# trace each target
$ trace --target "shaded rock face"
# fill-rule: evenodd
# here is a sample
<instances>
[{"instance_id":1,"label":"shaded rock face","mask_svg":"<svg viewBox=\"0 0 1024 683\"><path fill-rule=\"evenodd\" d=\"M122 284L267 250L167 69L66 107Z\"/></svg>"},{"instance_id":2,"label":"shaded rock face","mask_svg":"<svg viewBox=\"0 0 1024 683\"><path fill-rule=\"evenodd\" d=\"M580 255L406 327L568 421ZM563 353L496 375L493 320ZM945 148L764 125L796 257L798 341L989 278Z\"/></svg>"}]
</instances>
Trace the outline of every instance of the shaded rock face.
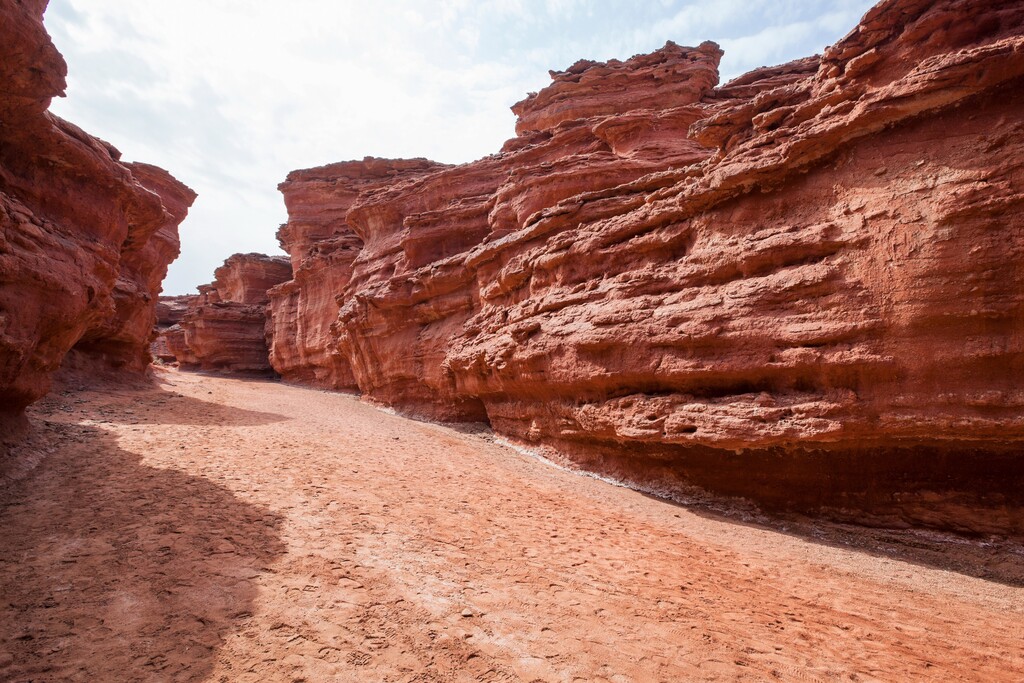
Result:
<instances>
[{"instance_id":1,"label":"shaded rock face","mask_svg":"<svg viewBox=\"0 0 1024 683\"><path fill-rule=\"evenodd\" d=\"M231 255L215 273L215 282L199 287L199 294L190 304L180 322L164 331L157 343L184 368L258 374L271 374L266 338L268 290L291 278L291 267L288 258L251 253Z\"/></svg>"},{"instance_id":2,"label":"shaded rock face","mask_svg":"<svg viewBox=\"0 0 1024 683\"><path fill-rule=\"evenodd\" d=\"M158 300L155 312L157 317L156 324L158 329L166 329L181 322L189 308L193 306L197 298L197 295L179 295L177 296L160 296Z\"/></svg>"},{"instance_id":3,"label":"shaded rock face","mask_svg":"<svg viewBox=\"0 0 1024 683\"><path fill-rule=\"evenodd\" d=\"M168 342L168 336L181 334L182 345L184 343L183 332L179 324L183 319L189 308L193 306L198 295L181 295L179 296L159 296L156 308L156 325L154 329L154 337L150 347L150 352L153 357L165 363L176 363L178 358ZM175 332L168 332L174 327Z\"/></svg>"},{"instance_id":4,"label":"shaded rock face","mask_svg":"<svg viewBox=\"0 0 1024 683\"><path fill-rule=\"evenodd\" d=\"M866 523L928 525L977 533L1024 533L1024 270L1024 155L1024 8L1016 1L886 0L871 10L856 29L822 55L752 72L717 88L718 47L667 47L623 62L581 62L553 75L553 85L516 105L518 135L497 155L452 168L435 167L361 185L379 159L295 172L284 186L292 217L281 233L305 256L343 244L344 256L319 270L314 283L297 278L276 290L271 332L274 362L300 369L285 377L337 388L357 388L371 399L437 420L488 420L497 431L538 447L552 447L584 466L666 493L688 495L699 489L756 499L767 507L814 511Z\"/></svg>"},{"instance_id":5,"label":"shaded rock face","mask_svg":"<svg viewBox=\"0 0 1024 683\"><path fill-rule=\"evenodd\" d=\"M64 94L66 65L41 24L46 1L8 3L0 5L0 409L14 414L47 392L52 376L72 347L111 366L141 371L149 362L148 348L155 319L154 307L167 266L178 254L177 228L196 195L161 169L140 163L122 163L117 149L46 111L52 97Z\"/></svg>"}]
</instances>

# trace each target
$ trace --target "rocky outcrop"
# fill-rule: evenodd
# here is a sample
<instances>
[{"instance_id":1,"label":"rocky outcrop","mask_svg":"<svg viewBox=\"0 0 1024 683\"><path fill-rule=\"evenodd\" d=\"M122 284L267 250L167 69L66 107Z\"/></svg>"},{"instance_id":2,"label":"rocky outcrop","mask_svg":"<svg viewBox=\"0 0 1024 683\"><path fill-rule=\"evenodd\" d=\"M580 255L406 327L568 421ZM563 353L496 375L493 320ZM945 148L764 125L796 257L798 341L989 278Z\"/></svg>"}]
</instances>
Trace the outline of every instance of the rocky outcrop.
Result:
<instances>
[{"instance_id":1,"label":"rocky outcrop","mask_svg":"<svg viewBox=\"0 0 1024 683\"><path fill-rule=\"evenodd\" d=\"M197 357L192 353L187 344L185 330L181 324L176 324L158 333L158 337L153 341L154 356L160 358L165 363L176 364L180 367L196 369L200 363Z\"/></svg>"},{"instance_id":2,"label":"rocky outcrop","mask_svg":"<svg viewBox=\"0 0 1024 683\"><path fill-rule=\"evenodd\" d=\"M170 263L181 253L177 227L184 219L197 195L160 168L142 163L126 164L140 185L160 196L167 217L150 236L129 236L122 248L120 270L113 290L114 314L88 331L76 345L75 349L104 359L111 366L143 370L151 362L150 345L157 320L158 295Z\"/></svg>"},{"instance_id":3,"label":"rocky outcrop","mask_svg":"<svg viewBox=\"0 0 1024 683\"><path fill-rule=\"evenodd\" d=\"M177 228L196 195L161 169L146 165L122 163L118 150L46 111L52 97L64 94L66 65L41 24L46 2L37 0L0 4L0 410L16 413L47 392L52 376L72 347L111 366L140 370L146 366L156 300L167 266L178 254Z\"/></svg>"},{"instance_id":4,"label":"rocky outcrop","mask_svg":"<svg viewBox=\"0 0 1024 683\"><path fill-rule=\"evenodd\" d=\"M601 196L579 197L552 207L506 239L476 248L462 260L472 270L483 302L445 354L454 393L482 399L494 428L528 442L551 445L596 469L679 489L690 483L729 494L752 496L769 505L861 510L895 523L935 523L974 531L1023 530L1020 446L1024 436L1018 368L1021 355L1022 308L1017 252L1024 247L1021 104L1013 97L1024 71L1019 5L887 2L871 11L859 29L824 54L815 74L743 99L709 98L709 107L689 134L715 153L689 169L649 177Z\"/></svg>"},{"instance_id":5,"label":"rocky outcrop","mask_svg":"<svg viewBox=\"0 0 1024 683\"><path fill-rule=\"evenodd\" d=\"M178 295L176 296L160 296L157 303L156 310L156 325L159 330L166 329L181 322L190 307L194 305L198 295Z\"/></svg>"},{"instance_id":6,"label":"rocky outcrop","mask_svg":"<svg viewBox=\"0 0 1024 683\"><path fill-rule=\"evenodd\" d=\"M215 290L220 301L248 305L266 305L269 301L268 290L291 277L292 271L288 258L280 256L270 256L254 253L232 255L215 272L215 279L211 286Z\"/></svg>"},{"instance_id":7,"label":"rocky outcrop","mask_svg":"<svg viewBox=\"0 0 1024 683\"><path fill-rule=\"evenodd\" d=\"M336 348L332 326L337 322L339 307L336 294L346 287L356 258L364 243L344 219L356 198L363 192L388 186L403 179L418 177L448 166L420 159L394 160L367 158L360 162L347 162L291 173L280 186L289 214L289 222L281 227L277 236L283 249L290 254L294 278L270 290L270 316L267 333L272 367L286 380L331 389L356 389L357 385L347 357Z\"/></svg>"},{"instance_id":8,"label":"rocky outcrop","mask_svg":"<svg viewBox=\"0 0 1024 683\"><path fill-rule=\"evenodd\" d=\"M189 308L193 306L197 298L197 295L180 295L178 296L159 296L156 308L156 318L155 335L150 347L150 352L153 357L164 363L177 363L177 356L168 341L169 337L180 337L182 346L184 342L184 332L179 324L183 319Z\"/></svg>"},{"instance_id":9,"label":"rocky outcrop","mask_svg":"<svg viewBox=\"0 0 1024 683\"><path fill-rule=\"evenodd\" d=\"M291 278L291 267L288 258L249 253L231 255L215 273L215 282L199 287L199 292L178 324L163 332L158 342L183 368L232 372L265 374L271 372L266 341L268 290Z\"/></svg>"},{"instance_id":10,"label":"rocky outcrop","mask_svg":"<svg viewBox=\"0 0 1024 683\"><path fill-rule=\"evenodd\" d=\"M521 136L529 132L553 130L563 123L588 119L616 118L632 110L668 110L697 103L718 83L718 66L722 52L716 44L708 41L696 49L683 47L669 41L665 47L650 54L637 55L626 61L612 60L602 63L589 60L580 60L564 71L549 71L553 84L513 105L512 110L517 116L516 133Z\"/></svg>"},{"instance_id":11,"label":"rocky outcrop","mask_svg":"<svg viewBox=\"0 0 1024 683\"><path fill-rule=\"evenodd\" d=\"M1024 274L1018 266L1024 246L1024 113L1017 94L1024 83L1024 14L1018 2L886 0L871 10L856 29L822 55L759 70L717 87L718 46L667 47L623 62L582 62L552 75L553 85L516 105L518 135L496 155L452 169L419 164L414 173L385 177L402 162L364 160L293 173L283 186L291 216L281 238L296 264L296 279L274 290L273 357L287 378L337 388L357 388L371 399L434 419L487 419L497 431L530 445L551 448L585 466L666 493L687 495L701 489L754 498L767 507L808 510L869 523L930 525L978 533L1024 533L1024 393ZM315 277L299 278L307 261Z\"/></svg>"}]
</instances>

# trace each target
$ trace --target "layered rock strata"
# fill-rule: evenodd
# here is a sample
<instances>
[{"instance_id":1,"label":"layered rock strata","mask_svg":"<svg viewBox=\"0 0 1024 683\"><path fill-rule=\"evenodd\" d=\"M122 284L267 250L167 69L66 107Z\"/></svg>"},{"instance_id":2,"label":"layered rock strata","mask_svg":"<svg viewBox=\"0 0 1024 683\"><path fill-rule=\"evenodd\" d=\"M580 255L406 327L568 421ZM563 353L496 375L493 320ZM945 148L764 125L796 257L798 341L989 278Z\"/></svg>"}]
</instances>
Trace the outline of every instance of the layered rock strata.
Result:
<instances>
[{"instance_id":1,"label":"layered rock strata","mask_svg":"<svg viewBox=\"0 0 1024 683\"><path fill-rule=\"evenodd\" d=\"M266 339L268 290L292 277L290 262L286 257L249 253L231 255L215 273L214 283L199 286L199 292L178 324L163 332L157 343L165 345L168 352L183 368L230 372L263 374L271 372Z\"/></svg>"},{"instance_id":2,"label":"layered rock strata","mask_svg":"<svg viewBox=\"0 0 1024 683\"><path fill-rule=\"evenodd\" d=\"M169 337L181 336L182 344L184 332L179 324L187 312L195 303L197 295L181 295L179 296L160 296L156 308L156 323L154 331L154 338L150 347L150 352L153 357L164 363L177 363L177 358L168 342Z\"/></svg>"},{"instance_id":3,"label":"layered rock strata","mask_svg":"<svg viewBox=\"0 0 1024 683\"><path fill-rule=\"evenodd\" d=\"M187 312L195 303L197 295L178 295L176 296L160 296L157 303L156 310L156 325L159 330L166 329L181 322Z\"/></svg>"},{"instance_id":4,"label":"layered rock strata","mask_svg":"<svg viewBox=\"0 0 1024 683\"><path fill-rule=\"evenodd\" d=\"M701 489L756 499L768 507L816 511L868 523L929 525L977 533L1024 533L1024 270L1024 162L1024 9L1017 1L886 0L871 10L853 32L819 56L756 71L717 88L718 46L667 47L623 62L581 62L552 76L554 84L516 105L518 135L496 155L453 168L418 166L389 180L381 170L404 163L370 160L295 172L283 187L293 214L281 241L311 269L320 268L317 249L344 251L311 282L297 278L274 291L273 360L291 380L362 391L369 398L417 414L444 420L488 420L496 431L528 444L553 448L589 468L667 492L686 494Z\"/></svg>"},{"instance_id":5,"label":"layered rock strata","mask_svg":"<svg viewBox=\"0 0 1024 683\"><path fill-rule=\"evenodd\" d=\"M324 388L354 390L357 386L348 358L336 348L332 327L337 321L339 308L338 293L346 287L356 257L364 243L346 222L345 217L354 202L362 192L449 167L422 159L394 160L367 158L358 162L347 162L291 173L280 186L289 214L289 222L282 226L277 235L282 248L289 253L294 275L292 279L270 290L270 316L267 333L271 362L275 370L286 380Z\"/></svg>"},{"instance_id":6,"label":"layered rock strata","mask_svg":"<svg viewBox=\"0 0 1024 683\"><path fill-rule=\"evenodd\" d=\"M161 169L143 164L121 162L118 150L46 111L52 98L64 94L66 66L42 25L45 0L0 3L0 411L13 416L47 392L52 376L72 347L111 366L139 370L149 363L148 347L155 319L155 303L168 265L178 254L177 228L196 195Z\"/></svg>"}]
</instances>

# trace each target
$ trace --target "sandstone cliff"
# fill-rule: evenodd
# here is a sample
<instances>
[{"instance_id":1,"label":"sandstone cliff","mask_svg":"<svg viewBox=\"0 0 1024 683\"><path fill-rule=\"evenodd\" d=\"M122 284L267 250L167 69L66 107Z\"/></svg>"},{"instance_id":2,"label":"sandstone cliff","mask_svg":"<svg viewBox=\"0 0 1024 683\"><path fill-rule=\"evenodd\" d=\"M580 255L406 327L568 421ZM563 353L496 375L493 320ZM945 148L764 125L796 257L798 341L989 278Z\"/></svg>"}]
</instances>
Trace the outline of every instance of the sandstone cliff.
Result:
<instances>
[{"instance_id":1,"label":"sandstone cliff","mask_svg":"<svg viewBox=\"0 0 1024 683\"><path fill-rule=\"evenodd\" d=\"M245 373L271 373L266 339L268 290L292 277L291 267L287 258L250 253L231 255L215 273L215 282L199 287L199 295L193 299L179 323L163 331L156 342L184 368Z\"/></svg>"},{"instance_id":2,"label":"sandstone cliff","mask_svg":"<svg viewBox=\"0 0 1024 683\"><path fill-rule=\"evenodd\" d=\"M157 303L156 310L156 325L159 330L166 329L181 322L190 307L194 305L197 295L178 295L176 296L160 296Z\"/></svg>"},{"instance_id":3,"label":"sandstone cliff","mask_svg":"<svg viewBox=\"0 0 1024 683\"><path fill-rule=\"evenodd\" d=\"M337 320L339 307L337 296L347 285L354 259L364 243L346 222L345 216L360 193L392 184L404 178L416 177L448 166L420 159L394 161L368 158L360 162L348 162L292 173L280 186L289 214L289 222L279 229L278 238L282 247L290 256L295 278L270 290L270 318L267 331L272 366L286 380L332 389L357 389L349 360L334 347L332 327Z\"/></svg>"},{"instance_id":4,"label":"sandstone cliff","mask_svg":"<svg viewBox=\"0 0 1024 683\"><path fill-rule=\"evenodd\" d=\"M184 343L184 333L179 324L197 299L197 295L182 295L178 296L159 296L156 308L156 322L153 341L150 346L150 352L153 357L164 363L176 363L178 358L168 342L168 338L180 336L181 341L177 348L181 348Z\"/></svg>"},{"instance_id":5,"label":"sandstone cliff","mask_svg":"<svg viewBox=\"0 0 1024 683\"><path fill-rule=\"evenodd\" d=\"M196 195L161 169L146 165L121 163L118 150L47 111L51 98L64 94L66 67L42 25L45 0L0 3L0 412L16 414L47 391L52 375L73 347L112 366L140 370L149 363L148 348L155 318L154 307L167 266L178 254L177 228Z\"/></svg>"},{"instance_id":6,"label":"sandstone cliff","mask_svg":"<svg viewBox=\"0 0 1024 683\"><path fill-rule=\"evenodd\" d=\"M812 510L868 522L933 525L975 532L1024 532L1024 392L1024 273L1019 266L1024 248L1024 104L1024 11L1018 2L886 0L824 55L756 71L717 87L718 46L667 47L623 62L581 62L552 75L553 85L515 105L518 135L496 155L454 168L372 159L295 172L282 187L291 213L280 239L296 264L296 278L273 291L272 360L286 379L361 392L369 398L430 418L490 421L495 430L525 443L554 448L587 467L676 495L703 489L755 498L766 506Z\"/></svg>"}]
</instances>

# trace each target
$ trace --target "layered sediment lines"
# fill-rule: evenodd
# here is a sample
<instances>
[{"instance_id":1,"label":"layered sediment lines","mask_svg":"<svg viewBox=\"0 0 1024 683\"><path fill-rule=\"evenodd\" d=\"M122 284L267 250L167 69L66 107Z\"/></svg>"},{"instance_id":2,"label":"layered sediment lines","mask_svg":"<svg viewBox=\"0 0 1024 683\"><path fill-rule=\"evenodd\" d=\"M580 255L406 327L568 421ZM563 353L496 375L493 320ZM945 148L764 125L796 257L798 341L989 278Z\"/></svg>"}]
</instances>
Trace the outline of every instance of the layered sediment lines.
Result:
<instances>
[{"instance_id":1,"label":"layered sediment lines","mask_svg":"<svg viewBox=\"0 0 1024 683\"><path fill-rule=\"evenodd\" d=\"M141 371L150 363L148 349L156 317L154 308L166 270L179 251L177 230L196 194L159 168L139 163L123 163L117 149L46 111L52 98L64 94L66 65L41 24L46 1L35 0L0 5L0 414L16 417L26 405L46 394L53 374L72 348L111 366Z\"/></svg>"},{"instance_id":2,"label":"layered sediment lines","mask_svg":"<svg viewBox=\"0 0 1024 683\"><path fill-rule=\"evenodd\" d=\"M266 337L268 290L292 277L291 265L286 257L250 253L232 255L215 272L215 279L211 284L199 286L199 294L190 303L180 322L164 331L158 340L183 368L246 373L271 373Z\"/></svg>"},{"instance_id":3,"label":"layered sediment lines","mask_svg":"<svg viewBox=\"0 0 1024 683\"><path fill-rule=\"evenodd\" d=\"M335 348L333 326L337 322L339 307L338 294L346 288L353 269L353 261L363 246L363 241L346 222L346 214L363 191L387 186L406 178L417 177L449 166L421 159L393 160L367 158L361 161L346 162L291 173L281 186L290 220L278 232L279 243L290 256L294 277L271 290L267 332L270 360L275 370L286 380L324 388L352 390L358 388L348 358Z\"/></svg>"},{"instance_id":4,"label":"layered sediment lines","mask_svg":"<svg viewBox=\"0 0 1024 683\"><path fill-rule=\"evenodd\" d=\"M496 155L457 167L372 159L295 172L282 187L292 217L280 234L297 276L272 291L271 361L287 380L358 391L369 398L418 415L444 420L487 420L499 433L556 450L589 468L674 494L704 489L756 499L766 506L811 510L868 523L932 525L977 533L1024 533L1024 391L1024 218L1024 104L1024 9L1016 2L889 0L874 7L848 36L819 56L758 70L717 87L718 46L667 47L623 62L581 62L553 75L553 85L515 105L518 135Z\"/></svg>"},{"instance_id":5,"label":"layered sediment lines","mask_svg":"<svg viewBox=\"0 0 1024 683\"><path fill-rule=\"evenodd\" d=\"M177 363L177 358L168 341L168 337L180 337L182 345L184 332L180 326L180 324L188 310L195 305L197 295L181 295L177 296L159 296L156 308L156 335L150 346L150 352L153 358L165 363Z\"/></svg>"}]
</instances>

